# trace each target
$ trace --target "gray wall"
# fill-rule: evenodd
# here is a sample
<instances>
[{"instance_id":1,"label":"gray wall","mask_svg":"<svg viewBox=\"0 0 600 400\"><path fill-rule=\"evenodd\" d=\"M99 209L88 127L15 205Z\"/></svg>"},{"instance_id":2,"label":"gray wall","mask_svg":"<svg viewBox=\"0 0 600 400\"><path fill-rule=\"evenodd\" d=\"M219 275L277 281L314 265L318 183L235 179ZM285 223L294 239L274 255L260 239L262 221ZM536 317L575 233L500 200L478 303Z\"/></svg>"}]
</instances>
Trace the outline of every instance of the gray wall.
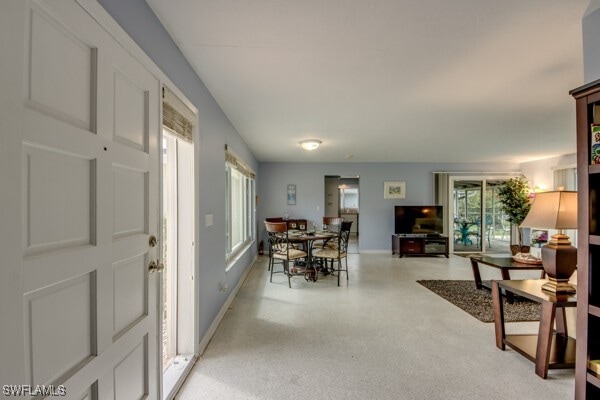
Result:
<instances>
[{"instance_id":1,"label":"gray wall","mask_svg":"<svg viewBox=\"0 0 600 400\"><path fill-rule=\"evenodd\" d=\"M227 282L230 288L235 287L243 273L256 256L256 246L252 247L227 274L225 270L225 170L224 145L227 144L256 171L258 169L256 160L211 95L144 0L99 0L100 3L158 66L199 110L199 137L195 144L199 149L199 158L195 173L200 186L199 206L200 214L196 217L199 221L200 233L196 241L199 258L199 274L197 278L199 286L199 303L196 308L199 315L199 335L203 337L228 297L229 293L219 291L219 282ZM214 226L204 227L204 218L205 214L214 214Z\"/></svg>"},{"instance_id":2,"label":"gray wall","mask_svg":"<svg viewBox=\"0 0 600 400\"><path fill-rule=\"evenodd\" d=\"M584 82L581 84L591 82L600 78L600 0L592 0L582 20L583 46L584 74Z\"/></svg>"},{"instance_id":3,"label":"gray wall","mask_svg":"<svg viewBox=\"0 0 600 400\"><path fill-rule=\"evenodd\" d=\"M258 195L259 199L257 222L259 230L259 237L266 241L263 222L266 217L282 216L286 209L292 218L305 218L311 221L321 221L323 216L324 198L324 175L338 175L343 177L360 176L360 196L359 215L360 235L359 246L361 251L387 251L391 249L391 235L394 229L393 212L395 205L434 204L433 172L447 171L458 172L463 171L513 172L519 170L519 164L463 164L437 163L261 163L259 167ZM383 199L384 181L406 181L406 198L401 200ZM287 205L286 192L287 184L296 184L297 200L295 207Z\"/></svg>"}]
</instances>

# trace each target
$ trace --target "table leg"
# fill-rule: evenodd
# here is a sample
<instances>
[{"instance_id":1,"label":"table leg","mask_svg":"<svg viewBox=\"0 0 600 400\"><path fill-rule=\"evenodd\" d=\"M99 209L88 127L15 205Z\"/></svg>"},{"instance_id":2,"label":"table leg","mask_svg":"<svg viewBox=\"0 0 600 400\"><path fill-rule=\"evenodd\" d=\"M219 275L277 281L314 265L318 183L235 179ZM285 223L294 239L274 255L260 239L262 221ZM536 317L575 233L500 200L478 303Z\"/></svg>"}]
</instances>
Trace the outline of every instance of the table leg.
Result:
<instances>
[{"instance_id":1,"label":"table leg","mask_svg":"<svg viewBox=\"0 0 600 400\"><path fill-rule=\"evenodd\" d=\"M505 350L505 345L504 341L505 337L505 328L502 297L497 281L492 281L492 293L494 316L494 321L496 344L497 347L502 350Z\"/></svg>"},{"instance_id":2,"label":"table leg","mask_svg":"<svg viewBox=\"0 0 600 400\"><path fill-rule=\"evenodd\" d=\"M509 269L501 268L501 273L503 281L504 280L511 280L510 273ZM514 294L511 292L505 291L507 301L510 305L514 303Z\"/></svg>"},{"instance_id":3,"label":"table leg","mask_svg":"<svg viewBox=\"0 0 600 400\"><path fill-rule=\"evenodd\" d=\"M566 320L566 316L565 309L564 307L559 307L555 312L555 319L556 333L565 337L569 336L568 335Z\"/></svg>"},{"instance_id":4,"label":"table leg","mask_svg":"<svg viewBox=\"0 0 600 400\"><path fill-rule=\"evenodd\" d=\"M309 268L313 268L314 272L314 278L313 282L316 282L318 279L318 272L316 266L314 263L312 255L312 251L314 246L314 241L310 240L308 241L307 242L307 248L308 262L307 269Z\"/></svg>"},{"instance_id":5,"label":"table leg","mask_svg":"<svg viewBox=\"0 0 600 400\"><path fill-rule=\"evenodd\" d=\"M536 374L546 380L548 373L549 361L553 335L553 326L556 310L556 306L553 302L543 301L542 304L541 315L539 328L536 354L535 369Z\"/></svg>"},{"instance_id":6,"label":"table leg","mask_svg":"<svg viewBox=\"0 0 600 400\"><path fill-rule=\"evenodd\" d=\"M477 289L482 289L482 283L479 268L478 262L475 258L470 258L473 273L475 284Z\"/></svg>"}]
</instances>

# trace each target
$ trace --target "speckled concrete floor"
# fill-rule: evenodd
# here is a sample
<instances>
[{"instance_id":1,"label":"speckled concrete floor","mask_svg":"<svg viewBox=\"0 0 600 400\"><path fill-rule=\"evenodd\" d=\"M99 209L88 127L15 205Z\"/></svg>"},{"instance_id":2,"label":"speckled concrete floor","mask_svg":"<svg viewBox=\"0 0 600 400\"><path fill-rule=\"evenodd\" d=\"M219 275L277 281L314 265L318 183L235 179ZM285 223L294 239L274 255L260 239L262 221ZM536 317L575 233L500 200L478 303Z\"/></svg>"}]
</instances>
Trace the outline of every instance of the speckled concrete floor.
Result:
<instances>
[{"instance_id":1,"label":"speckled concrete floor","mask_svg":"<svg viewBox=\"0 0 600 400\"><path fill-rule=\"evenodd\" d=\"M350 280L338 287L335 277L324 277L313 283L295 276L290 290L283 275L276 276L273 283L269 283L265 257L259 258L209 345L178 394L177 399L254 399L258 400L327 399L427 399L472 399L566 400L574 397L574 370L551 370L546 381L534 374L534 364L512 350L501 351L495 347L493 324L481 322L416 283L416 279L472 279L469 261L463 257L437 258L399 258L386 254L350 254ZM508 333L536 332L537 323L512 323L507 328ZM482 270L483 279L498 279L493 269Z\"/></svg>"}]
</instances>

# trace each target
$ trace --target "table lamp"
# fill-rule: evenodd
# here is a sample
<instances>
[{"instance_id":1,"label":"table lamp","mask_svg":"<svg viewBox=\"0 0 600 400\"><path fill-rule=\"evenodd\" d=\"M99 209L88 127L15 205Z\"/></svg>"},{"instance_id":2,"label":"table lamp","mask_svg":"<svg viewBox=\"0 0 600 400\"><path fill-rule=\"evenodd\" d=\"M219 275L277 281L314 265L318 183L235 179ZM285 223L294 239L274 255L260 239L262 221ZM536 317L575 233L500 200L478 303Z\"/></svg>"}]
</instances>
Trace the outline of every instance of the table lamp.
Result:
<instances>
[{"instance_id":1,"label":"table lamp","mask_svg":"<svg viewBox=\"0 0 600 400\"><path fill-rule=\"evenodd\" d=\"M577 192L571 191L554 191L536 193L531 209L520 226L523 227L549 229L555 229L559 232L552 236L548 244L541 248L541 257L544 271L549 280L541 287L546 291L558 294L577 292L575 288L567 282L575 270L577 262L577 249L571 245L568 236L563 233L563 229L577 229Z\"/></svg>"}]
</instances>

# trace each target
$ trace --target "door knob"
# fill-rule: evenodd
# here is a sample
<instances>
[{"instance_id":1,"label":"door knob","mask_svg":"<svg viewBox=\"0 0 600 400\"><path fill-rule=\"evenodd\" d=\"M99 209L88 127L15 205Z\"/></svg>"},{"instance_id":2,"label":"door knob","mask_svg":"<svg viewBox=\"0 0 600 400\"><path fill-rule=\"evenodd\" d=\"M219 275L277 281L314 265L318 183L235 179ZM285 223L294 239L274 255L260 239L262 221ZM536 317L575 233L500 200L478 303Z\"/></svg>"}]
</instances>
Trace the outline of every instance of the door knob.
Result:
<instances>
[{"instance_id":1,"label":"door knob","mask_svg":"<svg viewBox=\"0 0 600 400\"><path fill-rule=\"evenodd\" d=\"M157 240L156 236L152 235L151 235L149 239L149 246L151 247L155 247L157 244Z\"/></svg>"},{"instance_id":2,"label":"door knob","mask_svg":"<svg viewBox=\"0 0 600 400\"><path fill-rule=\"evenodd\" d=\"M163 271L165 267L163 263L162 262L158 262L154 260L153 260L151 261L150 261L148 269L150 274L154 273L155 272L161 272Z\"/></svg>"}]
</instances>

